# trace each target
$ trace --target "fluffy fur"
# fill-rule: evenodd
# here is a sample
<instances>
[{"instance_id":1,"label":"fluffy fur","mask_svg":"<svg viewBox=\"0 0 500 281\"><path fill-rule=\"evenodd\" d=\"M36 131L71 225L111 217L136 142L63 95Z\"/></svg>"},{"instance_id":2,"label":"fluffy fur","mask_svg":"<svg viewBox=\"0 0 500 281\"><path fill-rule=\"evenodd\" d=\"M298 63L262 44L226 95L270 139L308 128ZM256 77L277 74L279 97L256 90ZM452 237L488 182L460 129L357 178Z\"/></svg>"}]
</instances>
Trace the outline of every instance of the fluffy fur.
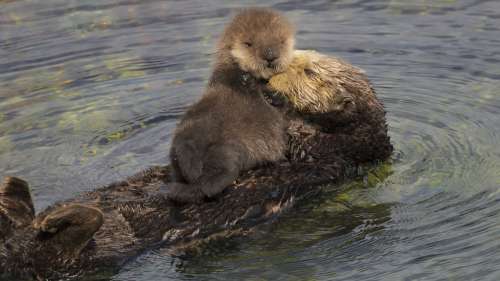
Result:
<instances>
[{"instance_id":1,"label":"fluffy fur","mask_svg":"<svg viewBox=\"0 0 500 281\"><path fill-rule=\"evenodd\" d=\"M294 29L290 22L282 15L270 9L258 8L252 8L244 10L237 14L224 31L218 44L218 53L217 64L227 65L236 62L241 70L248 72L254 77L266 79L275 74L284 71L287 67L292 59L295 40L294 37Z\"/></svg>"},{"instance_id":2,"label":"fluffy fur","mask_svg":"<svg viewBox=\"0 0 500 281\"><path fill-rule=\"evenodd\" d=\"M275 151L275 146L281 147L281 142L268 142L267 134L277 131L283 124L282 117L270 108L263 106L257 112L250 109L255 105L261 105L262 99L253 89L260 87L258 79L247 73L226 52L220 52L220 57L231 60L216 67L205 97L188 112L178 129L178 145L186 145L172 152L185 154L173 154L172 166L151 168L125 181L115 183L52 205L34 218L33 206L27 182L9 176L0 187L0 280L67 280L72 278L107 279L125 263L145 251L162 246L175 253L218 239L249 234L252 230L276 221L275 217L297 203L316 196L325 184L331 184L348 177L357 176L362 163L386 160L393 150L388 137L384 110L364 76L355 71L337 71L339 77L317 70L320 76L310 80L309 75L293 75L308 72L304 64L292 64L291 70L295 68L296 72L280 76L284 85L297 82L295 87L280 87L270 81L283 96L296 97L293 108L299 115L299 119L292 110L287 112L292 120L287 126L286 133L288 140L285 150L291 161L272 166L261 166L242 173L221 200L204 204L179 206L164 198L162 191L176 185L196 192L195 196L206 196L188 184L172 183L171 170L196 182L196 173L205 173L207 167L215 169L219 160L222 167L227 167L227 160L240 151L237 147L245 148L242 155L255 158L268 150ZM339 84L331 83L323 90L337 93L337 85L345 90L352 99L343 110L328 110L331 106L314 107L322 102L301 97L318 95L319 100L331 101L335 104L336 98L321 91L323 82L332 80L343 81ZM195 147L199 144L208 144L214 141L214 148L228 146L227 154L205 154L208 146ZM263 136L242 136L241 141L236 137L244 131L261 132ZM344 69L327 60L319 62L323 67ZM207 157L198 163L197 148ZM275 120L267 125L276 127L262 128L260 122ZM220 137L221 144L217 135L225 132L227 138ZM234 127L226 123L243 123ZM305 83L310 89L298 88ZM281 157L282 149L273 156ZM260 126L255 131L251 126ZM236 129L234 136L230 128ZM189 167L181 169L175 165Z\"/></svg>"},{"instance_id":3,"label":"fluffy fur","mask_svg":"<svg viewBox=\"0 0 500 281\"><path fill-rule=\"evenodd\" d=\"M162 190L169 189L174 183L169 175L176 161L170 166L153 168L126 180L75 197L65 202L55 204L40 213L34 218L33 206L27 183L19 179L8 177L0 188L0 277L9 280L65 280L71 277L103 278L116 271L127 261L145 251L161 245L174 253L200 247L209 241L247 234L255 227L275 221L275 217L298 202L312 197L322 190L321 186L334 183L346 177L358 176L363 163L381 161L389 157L393 148L389 141L383 107L363 78L354 76L349 79L346 75L347 82L341 85L352 96L353 102L340 111L314 112L304 113L296 108L286 111L288 119L286 133L288 141L285 148L288 159L272 166L260 166L242 173L219 200L197 205L180 206L163 197ZM207 112L213 112L211 102L204 110L201 103L192 112L188 112L190 121L203 116ZM243 73L231 72L234 76L221 74L220 79L236 83ZM255 142L259 155L276 144ZM283 76L292 79L300 78L302 83L310 83L306 75L296 76ZM197 136L209 138L218 135L208 131L201 131ZM192 152L186 151L188 157L179 157L184 161L197 161ZM212 156L226 164L227 159L217 153ZM228 137L228 152L240 151L231 147L232 139ZM260 118L258 113L249 120L238 120L252 125L252 120ZM218 165L214 160L206 160L203 164ZM317 81L332 79L328 75ZM244 79L246 84L254 79ZM217 118L218 114L212 113L212 118ZM220 102L233 97L229 95ZM236 108L232 113L244 109ZM241 118L234 114L230 118ZM194 143L203 142L195 138ZM249 85L249 91L256 85ZM281 94L292 95L289 91ZM244 140L253 138L242 136ZM296 91L299 96L305 93ZM193 162L192 168L199 165Z\"/></svg>"}]
</instances>

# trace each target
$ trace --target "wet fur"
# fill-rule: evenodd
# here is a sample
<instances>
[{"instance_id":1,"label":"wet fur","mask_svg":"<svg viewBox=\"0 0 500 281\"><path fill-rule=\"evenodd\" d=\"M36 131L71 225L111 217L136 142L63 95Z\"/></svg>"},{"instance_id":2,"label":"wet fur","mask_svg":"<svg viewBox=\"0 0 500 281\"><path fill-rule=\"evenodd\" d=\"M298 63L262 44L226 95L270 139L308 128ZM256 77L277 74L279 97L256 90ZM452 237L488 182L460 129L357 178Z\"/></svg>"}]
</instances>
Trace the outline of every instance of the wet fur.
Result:
<instances>
[{"instance_id":1,"label":"wet fur","mask_svg":"<svg viewBox=\"0 0 500 281\"><path fill-rule=\"evenodd\" d=\"M197 249L212 240L244 235L252 232L255 227L273 222L277 216L299 202L316 196L325 184L331 186L345 178L358 176L362 163L382 161L388 158L392 151L385 121L385 113L374 95L356 95L355 107L349 109L345 115L338 112L317 114L315 120L304 121L299 112L287 111L286 116L291 119L286 128L287 142L285 151L289 161L282 161L271 166L260 166L241 173L235 182L221 195L221 199L198 204L178 205L165 198L162 190L168 189L172 182L170 175L173 166L153 168L128 179L75 197L64 202L54 204L34 217L33 206L27 183L17 178L7 178L0 188L0 225L9 227L8 233L0 232L0 279L6 276L7 280L64 280L81 277L105 279L115 272L127 262L147 250L164 246L168 253L180 253ZM332 122L322 122L321 118L341 120L343 124ZM321 128L321 123L329 124L329 128ZM353 94L357 89L350 89Z\"/></svg>"},{"instance_id":2,"label":"wet fur","mask_svg":"<svg viewBox=\"0 0 500 281\"><path fill-rule=\"evenodd\" d=\"M266 86L261 80L284 69L291 60L293 45L293 29L285 18L272 10L255 8L245 10L239 13L226 28L219 42L215 66L206 91L201 99L189 109L177 126L172 143L170 154L174 169L174 177L177 182L169 186L168 194L170 198L182 202L201 202L203 198L215 196L232 183L241 172L262 163L278 161L283 158L286 143L285 132L286 125L283 114L267 103L261 91Z\"/></svg>"},{"instance_id":3,"label":"wet fur","mask_svg":"<svg viewBox=\"0 0 500 281\"><path fill-rule=\"evenodd\" d=\"M194 176L202 169L193 155L181 158L184 164L175 159L170 166L153 168L128 179L75 197L65 202L55 204L34 217L34 210L27 182L8 176L0 188L0 278L14 276L15 280L55 280L85 277L106 278L129 260L146 250L163 246L184 250L197 242L247 234L257 225L274 221L276 216L300 200L304 200L316 195L324 184L331 184L347 177L357 175L362 163L380 161L388 158L393 150L388 137L384 110L370 86L364 86L365 76L354 76L350 81L348 71L344 76L349 82L342 85L353 99L343 110L322 111L318 110L302 111L292 107L286 114L291 120L286 126L287 142L285 151L289 159L269 167L261 166L242 173L219 201L195 205L178 206L165 199L161 191L172 185L170 175L172 168L177 171L177 177L190 177L174 166L193 164ZM236 72L223 68L216 68L212 77L211 87L216 88L219 83L230 89L237 89L245 83L258 83L257 79L249 79L240 68L236 66ZM203 110L203 102L192 114L210 112L211 103ZM304 76L300 76L305 84L311 82ZM181 142L189 147L189 142ZM325 80L332 79L324 75ZM259 84L252 84L249 89ZM305 92L297 91L299 95Z\"/></svg>"},{"instance_id":4,"label":"wet fur","mask_svg":"<svg viewBox=\"0 0 500 281\"><path fill-rule=\"evenodd\" d=\"M5 237L11 234L13 229L29 225L34 217L34 209L28 185L24 180L12 177L6 177L0 187L0 241Z\"/></svg>"}]
</instances>

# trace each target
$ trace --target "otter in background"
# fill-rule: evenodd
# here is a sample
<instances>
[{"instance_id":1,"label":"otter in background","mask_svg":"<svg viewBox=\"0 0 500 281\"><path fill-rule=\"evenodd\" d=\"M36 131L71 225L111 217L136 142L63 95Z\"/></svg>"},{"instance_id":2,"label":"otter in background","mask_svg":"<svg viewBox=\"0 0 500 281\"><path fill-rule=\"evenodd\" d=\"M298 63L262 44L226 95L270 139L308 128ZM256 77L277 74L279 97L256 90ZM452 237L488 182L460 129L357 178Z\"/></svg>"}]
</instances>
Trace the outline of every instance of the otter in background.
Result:
<instances>
[{"instance_id":1,"label":"otter in background","mask_svg":"<svg viewBox=\"0 0 500 281\"><path fill-rule=\"evenodd\" d=\"M277 73L285 71L292 59L294 40L294 29L286 18L273 10L261 8L253 8L240 11L228 25L218 43L215 66L207 88L201 99L189 109L177 126L170 151L170 156L176 182L169 185L166 196L176 201L187 202L197 202L220 193L236 179L241 171L249 169L261 163L278 161L283 158L286 144L285 128L286 124L283 114L277 109L267 103L262 93L265 84L264 80Z\"/></svg>"}]
</instances>

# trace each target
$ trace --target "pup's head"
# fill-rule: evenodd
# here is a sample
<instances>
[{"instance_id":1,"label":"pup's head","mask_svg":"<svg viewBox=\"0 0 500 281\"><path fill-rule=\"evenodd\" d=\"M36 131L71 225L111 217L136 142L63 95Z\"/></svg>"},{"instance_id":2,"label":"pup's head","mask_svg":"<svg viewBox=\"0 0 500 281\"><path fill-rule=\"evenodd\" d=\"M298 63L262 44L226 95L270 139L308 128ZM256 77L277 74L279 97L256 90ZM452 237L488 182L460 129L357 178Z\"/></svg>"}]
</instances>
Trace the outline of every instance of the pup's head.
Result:
<instances>
[{"instance_id":1,"label":"pup's head","mask_svg":"<svg viewBox=\"0 0 500 281\"><path fill-rule=\"evenodd\" d=\"M285 96L298 111L310 113L326 113L326 112L343 110L354 104L354 98L350 92L345 87L344 82L352 77L364 77L362 71L340 60L320 54L314 51L304 51L298 50L294 52L293 59L286 70L271 77L269 81L269 88Z\"/></svg>"},{"instance_id":2,"label":"pup's head","mask_svg":"<svg viewBox=\"0 0 500 281\"><path fill-rule=\"evenodd\" d=\"M229 57L236 61L241 69L250 73L257 78L262 78L266 79L275 74L284 71L288 66L292 58L294 43L294 30L290 22L283 16L273 10L262 8L251 8L240 11L227 26L219 42L218 49L222 56Z\"/></svg>"}]
</instances>

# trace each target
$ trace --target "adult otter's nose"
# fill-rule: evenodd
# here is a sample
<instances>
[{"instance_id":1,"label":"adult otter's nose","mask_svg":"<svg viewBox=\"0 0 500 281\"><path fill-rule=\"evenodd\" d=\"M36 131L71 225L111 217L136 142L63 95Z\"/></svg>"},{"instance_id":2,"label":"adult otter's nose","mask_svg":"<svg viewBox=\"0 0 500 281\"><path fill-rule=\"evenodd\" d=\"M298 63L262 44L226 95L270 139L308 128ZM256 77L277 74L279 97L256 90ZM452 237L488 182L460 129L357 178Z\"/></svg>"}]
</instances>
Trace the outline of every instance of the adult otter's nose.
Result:
<instances>
[{"instance_id":1,"label":"adult otter's nose","mask_svg":"<svg viewBox=\"0 0 500 281\"><path fill-rule=\"evenodd\" d=\"M264 55L264 59L267 61L268 65L271 65L275 63L275 62L279 57L278 53L270 48L269 48L265 51Z\"/></svg>"}]
</instances>

